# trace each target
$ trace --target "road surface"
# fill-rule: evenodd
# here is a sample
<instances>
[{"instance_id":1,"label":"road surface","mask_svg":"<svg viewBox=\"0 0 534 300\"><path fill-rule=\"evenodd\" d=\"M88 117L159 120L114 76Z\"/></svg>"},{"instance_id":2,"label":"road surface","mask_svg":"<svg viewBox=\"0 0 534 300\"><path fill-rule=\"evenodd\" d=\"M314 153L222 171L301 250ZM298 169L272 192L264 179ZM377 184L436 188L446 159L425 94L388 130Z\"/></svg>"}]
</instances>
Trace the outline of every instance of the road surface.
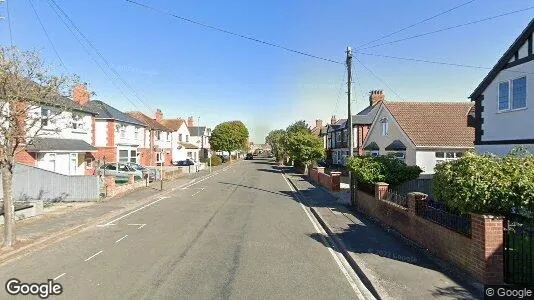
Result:
<instances>
[{"instance_id":1,"label":"road surface","mask_svg":"<svg viewBox=\"0 0 534 300\"><path fill-rule=\"evenodd\" d=\"M292 197L290 187L278 170L273 168L268 160L241 161L234 166L202 178L183 188L175 187L167 195L147 205L87 229L76 235L31 254L1 266L0 277L3 285L10 278L16 278L24 282L45 282L49 277L62 285L64 293L51 299L279 299L356 299L358 294L327 247L317 237L316 230L302 206ZM1 299L8 298L7 291L3 289Z\"/></svg>"}]
</instances>

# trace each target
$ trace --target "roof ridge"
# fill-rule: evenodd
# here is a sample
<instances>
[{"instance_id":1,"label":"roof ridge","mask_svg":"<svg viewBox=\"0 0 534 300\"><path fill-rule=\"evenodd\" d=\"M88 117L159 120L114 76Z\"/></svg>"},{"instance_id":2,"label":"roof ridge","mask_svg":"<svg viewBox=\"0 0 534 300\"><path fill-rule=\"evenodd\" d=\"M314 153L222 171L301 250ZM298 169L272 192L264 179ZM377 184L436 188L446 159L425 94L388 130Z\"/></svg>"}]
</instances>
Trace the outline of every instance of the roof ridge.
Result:
<instances>
[{"instance_id":1,"label":"roof ridge","mask_svg":"<svg viewBox=\"0 0 534 300\"><path fill-rule=\"evenodd\" d=\"M473 103L469 101L419 101L383 101L386 105L391 103L396 104L400 103L403 104L416 104L441 105L473 105Z\"/></svg>"}]
</instances>

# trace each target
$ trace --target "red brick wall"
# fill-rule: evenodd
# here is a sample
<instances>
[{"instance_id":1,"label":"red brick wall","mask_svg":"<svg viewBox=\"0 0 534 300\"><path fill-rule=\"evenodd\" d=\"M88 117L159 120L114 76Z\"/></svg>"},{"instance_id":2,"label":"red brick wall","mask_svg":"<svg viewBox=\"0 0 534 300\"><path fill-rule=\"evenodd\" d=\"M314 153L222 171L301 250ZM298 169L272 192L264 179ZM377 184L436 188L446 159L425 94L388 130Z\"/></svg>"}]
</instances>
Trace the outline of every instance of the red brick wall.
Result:
<instances>
[{"instance_id":1,"label":"red brick wall","mask_svg":"<svg viewBox=\"0 0 534 300\"><path fill-rule=\"evenodd\" d=\"M165 155L164 159L165 157L164 165L167 166L172 166L172 153L170 148L165 148L167 149L163 149Z\"/></svg>"},{"instance_id":2,"label":"red brick wall","mask_svg":"<svg viewBox=\"0 0 534 300\"><path fill-rule=\"evenodd\" d=\"M155 153L148 148L139 148L138 150L140 154L140 159L139 161L141 165L146 166L154 166L155 164Z\"/></svg>"},{"instance_id":3,"label":"red brick wall","mask_svg":"<svg viewBox=\"0 0 534 300\"><path fill-rule=\"evenodd\" d=\"M359 144L357 146L359 155L363 155L364 153L363 146L363 142L365 138L366 138L368 134L370 129L370 125L358 125L358 140Z\"/></svg>"},{"instance_id":4,"label":"red brick wall","mask_svg":"<svg viewBox=\"0 0 534 300\"><path fill-rule=\"evenodd\" d=\"M332 191L340 191L340 178L341 172L333 172L329 175L324 173L324 167L315 167L308 169L308 176L311 180L320 184Z\"/></svg>"},{"instance_id":5,"label":"red brick wall","mask_svg":"<svg viewBox=\"0 0 534 300\"><path fill-rule=\"evenodd\" d=\"M97 147L97 152L93 153L95 160L104 160L104 158L106 162L116 162L117 160L117 148L115 147Z\"/></svg>"},{"instance_id":6,"label":"red brick wall","mask_svg":"<svg viewBox=\"0 0 534 300\"><path fill-rule=\"evenodd\" d=\"M359 210L366 214L374 217L383 223L394 228L411 240L425 248L435 255L470 273L473 277L486 284L497 284L503 282L503 220L498 218L494 219L478 215L472 215L471 219L472 225L472 236L468 237L418 216L415 212L416 205L414 198L408 197L408 208L401 207L384 200L379 200L379 195L369 195L361 191L357 191L356 205Z\"/></svg>"},{"instance_id":7,"label":"red brick wall","mask_svg":"<svg viewBox=\"0 0 534 300\"><path fill-rule=\"evenodd\" d=\"M15 154L15 160L16 162L28 165L35 166L36 164L36 154L34 153L28 153L27 151L23 150Z\"/></svg>"},{"instance_id":8,"label":"red brick wall","mask_svg":"<svg viewBox=\"0 0 534 300\"><path fill-rule=\"evenodd\" d=\"M107 124L107 146L110 147L114 147L115 145L115 122L113 121L108 121Z\"/></svg>"}]
</instances>

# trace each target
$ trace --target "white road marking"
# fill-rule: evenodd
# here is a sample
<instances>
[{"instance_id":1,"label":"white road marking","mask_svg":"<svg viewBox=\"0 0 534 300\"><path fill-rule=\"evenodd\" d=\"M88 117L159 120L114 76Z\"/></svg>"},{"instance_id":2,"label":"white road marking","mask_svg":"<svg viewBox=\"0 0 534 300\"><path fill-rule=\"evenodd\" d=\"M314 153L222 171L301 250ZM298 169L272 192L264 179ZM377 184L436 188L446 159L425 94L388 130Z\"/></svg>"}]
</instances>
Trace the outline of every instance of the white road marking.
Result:
<instances>
[{"instance_id":1,"label":"white road marking","mask_svg":"<svg viewBox=\"0 0 534 300\"><path fill-rule=\"evenodd\" d=\"M334 252L334 250L329 247L326 247L341 271L347 280L349 284L359 299L366 299L360 290L358 286L341 260L342 259L345 260L345 258L341 256L341 258ZM328 235L322 228L314 219L314 218L305 206L299 201L299 204L306 214L309 220L312 224L317 233L319 233L324 243L328 244L324 237ZM281 174L287 184L290 188L292 192L296 193L297 192L290 183L283 173ZM357 276L355 278L358 276L354 274L353 276ZM364 285L360 282L362 286ZM348 265L348 262L345 263Z\"/></svg>"},{"instance_id":2,"label":"white road marking","mask_svg":"<svg viewBox=\"0 0 534 300\"><path fill-rule=\"evenodd\" d=\"M100 225L96 225L99 227L103 227L108 226L115 225L114 223L124 218L141 210L151 206L169 197L163 195L168 195L173 190L169 190L161 195L158 199L144 205L132 211L105 224ZM195 179L191 180L190 182L183 185L177 188L187 188L196 184L204 181L211 178L219 173L215 173L210 175L199 180ZM233 166L229 166L218 172L221 172L226 170L232 167Z\"/></svg>"},{"instance_id":3,"label":"white road marking","mask_svg":"<svg viewBox=\"0 0 534 300\"><path fill-rule=\"evenodd\" d=\"M130 226L139 226L138 229L140 229L147 225L148 224L127 224Z\"/></svg>"},{"instance_id":4,"label":"white road marking","mask_svg":"<svg viewBox=\"0 0 534 300\"><path fill-rule=\"evenodd\" d=\"M66 273L63 273L59 275L53 279L55 281L64 276Z\"/></svg>"},{"instance_id":5,"label":"white road marking","mask_svg":"<svg viewBox=\"0 0 534 300\"><path fill-rule=\"evenodd\" d=\"M86 262L90 260L103 252L101 249L100 251L94 254L86 259L85 258L85 262Z\"/></svg>"},{"instance_id":6,"label":"white road marking","mask_svg":"<svg viewBox=\"0 0 534 300\"><path fill-rule=\"evenodd\" d=\"M119 242L127 237L128 237L127 233L126 235L115 241L115 243L118 243Z\"/></svg>"}]
</instances>

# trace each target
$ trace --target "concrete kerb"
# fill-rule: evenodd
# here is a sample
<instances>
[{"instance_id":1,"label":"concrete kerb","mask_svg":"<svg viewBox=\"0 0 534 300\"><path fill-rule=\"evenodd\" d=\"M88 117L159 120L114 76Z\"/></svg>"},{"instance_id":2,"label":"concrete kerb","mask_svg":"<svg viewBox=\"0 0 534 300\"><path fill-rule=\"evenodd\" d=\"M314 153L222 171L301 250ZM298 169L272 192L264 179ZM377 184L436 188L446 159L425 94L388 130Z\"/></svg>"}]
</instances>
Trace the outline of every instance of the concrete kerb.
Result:
<instances>
[{"instance_id":1,"label":"concrete kerb","mask_svg":"<svg viewBox=\"0 0 534 300\"><path fill-rule=\"evenodd\" d=\"M153 202L157 198L181 188L195 184L200 180L192 180L173 189L165 191L160 191L150 197L148 197L146 201L142 201L133 206L127 207L116 211L112 211L103 215L97 219L86 222L74 227L54 233L50 234L47 236L39 238L32 242L17 249L9 251L3 254L0 254L0 266L47 247L57 242L61 241L87 229L95 227L107 220L112 219L129 211L132 211L149 203ZM203 178L205 179L215 174L209 173ZM232 167L233 166L228 166L225 168L219 170L223 171Z\"/></svg>"},{"instance_id":2,"label":"concrete kerb","mask_svg":"<svg viewBox=\"0 0 534 300\"><path fill-rule=\"evenodd\" d=\"M329 237L332 242L334 248L340 252L347 261L352 269L356 273L360 280L371 294L377 299L386 299L390 297L382 295L386 293L376 291L378 290L374 286L360 266L357 263L350 255L346 247L342 241L334 234L327 223L322 216L318 213L314 207L310 206L306 200L306 197L303 195L290 177L286 175L282 168L280 168L282 173L293 187L296 191L298 196L301 200L300 202L307 206L318 221Z\"/></svg>"}]
</instances>

